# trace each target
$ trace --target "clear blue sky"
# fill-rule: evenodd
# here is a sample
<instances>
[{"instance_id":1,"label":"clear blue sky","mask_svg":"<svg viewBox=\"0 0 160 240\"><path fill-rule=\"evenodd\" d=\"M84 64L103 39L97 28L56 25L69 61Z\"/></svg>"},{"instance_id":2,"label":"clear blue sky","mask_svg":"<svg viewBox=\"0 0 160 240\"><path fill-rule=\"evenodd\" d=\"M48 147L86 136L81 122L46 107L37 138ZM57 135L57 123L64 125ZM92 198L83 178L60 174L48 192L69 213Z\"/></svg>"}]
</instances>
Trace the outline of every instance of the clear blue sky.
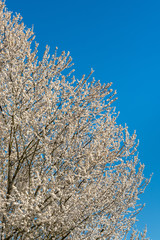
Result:
<instances>
[{"instance_id":1,"label":"clear blue sky","mask_svg":"<svg viewBox=\"0 0 160 240\"><path fill-rule=\"evenodd\" d=\"M76 70L75 74L79 77L84 73L89 74L91 66L95 71L94 77L104 83L113 82L113 88L117 90L119 98L115 104L117 109L120 113L119 122L123 124L127 123L132 134L135 128L140 141L139 154L141 162L145 164L145 176L149 177L151 173L154 173L150 184L143 195L142 199L147 205L139 216L139 228L142 229L147 223L148 235L154 240L160 240L160 102L159 98L160 86L160 1L158 0L101 0L56 0L6 0L6 4L9 10L20 13L23 17L25 24L29 27L34 26L34 31L36 35L36 41L40 43L39 48L41 54L47 44L51 47L52 54L57 45L59 48L59 53L63 50L70 51L74 61Z\"/></svg>"}]
</instances>

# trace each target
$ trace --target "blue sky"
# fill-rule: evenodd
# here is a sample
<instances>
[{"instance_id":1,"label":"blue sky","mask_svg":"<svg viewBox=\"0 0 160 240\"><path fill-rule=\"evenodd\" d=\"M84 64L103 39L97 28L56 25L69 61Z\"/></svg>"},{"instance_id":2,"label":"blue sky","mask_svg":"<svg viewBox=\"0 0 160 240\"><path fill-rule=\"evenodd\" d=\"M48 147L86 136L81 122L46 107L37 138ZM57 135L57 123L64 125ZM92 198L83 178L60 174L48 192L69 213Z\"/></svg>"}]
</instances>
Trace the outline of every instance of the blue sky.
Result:
<instances>
[{"instance_id":1,"label":"blue sky","mask_svg":"<svg viewBox=\"0 0 160 240\"><path fill-rule=\"evenodd\" d=\"M34 31L36 35L36 40L39 44L40 56L48 43L51 48L52 54L57 45L59 49L59 53L63 50L71 52L76 71L75 73L77 77L90 72L91 67L95 70L94 77L104 83L113 82L113 88L118 90L118 99L115 105L118 112L120 110L119 123L128 125L131 133L136 129L140 145L138 149L141 162L145 164L145 176L149 177L151 173L154 173L152 180L141 198L146 203L146 207L142 211L139 216L140 221L137 224L141 230L147 223L148 235L154 240L160 240L160 102L159 98L160 80L160 1L152 0L120 0L101 0L97 1L93 0L83 0L79 1L73 0L17 0L6 0L6 4L9 10L20 13L23 17L24 22L27 27L34 25Z\"/></svg>"}]
</instances>

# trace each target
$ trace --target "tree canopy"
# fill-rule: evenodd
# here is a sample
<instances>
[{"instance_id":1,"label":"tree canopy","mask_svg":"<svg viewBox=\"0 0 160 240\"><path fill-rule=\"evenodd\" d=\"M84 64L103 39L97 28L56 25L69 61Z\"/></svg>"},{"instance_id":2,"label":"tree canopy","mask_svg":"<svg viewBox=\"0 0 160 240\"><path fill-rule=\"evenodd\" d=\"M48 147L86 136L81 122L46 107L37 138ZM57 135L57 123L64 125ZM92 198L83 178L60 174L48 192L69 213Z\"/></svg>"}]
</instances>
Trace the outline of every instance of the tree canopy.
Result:
<instances>
[{"instance_id":1,"label":"tree canopy","mask_svg":"<svg viewBox=\"0 0 160 240\"><path fill-rule=\"evenodd\" d=\"M26 28L19 14L14 15L5 8L5 4L0 0L0 204L0 239L25 239L53 239L57 240L82 239L94 240L103 239L126 239L129 235L131 240L140 238L146 240L146 231L140 235L136 230L132 230L136 221L136 215L144 207L138 203L139 196L144 190L149 181L143 175L144 165L138 160L136 133L130 136L127 126L118 125L116 121L118 116L112 104L116 99L115 93L111 88L112 82L104 85L92 78L93 69L88 77L84 75L79 81L72 73L72 60L69 53L64 52L58 57L56 48L54 55L50 56L48 45L41 60L38 59L38 45L34 40L33 30Z\"/></svg>"}]
</instances>

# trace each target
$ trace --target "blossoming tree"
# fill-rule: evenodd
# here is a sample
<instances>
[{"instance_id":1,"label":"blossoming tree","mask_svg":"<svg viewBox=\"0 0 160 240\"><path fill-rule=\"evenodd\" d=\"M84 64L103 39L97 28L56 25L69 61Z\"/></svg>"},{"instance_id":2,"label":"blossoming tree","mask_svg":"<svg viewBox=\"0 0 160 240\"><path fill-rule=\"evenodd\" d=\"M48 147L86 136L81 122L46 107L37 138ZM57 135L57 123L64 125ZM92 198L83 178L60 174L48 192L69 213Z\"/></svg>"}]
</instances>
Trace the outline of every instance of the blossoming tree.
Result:
<instances>
[{"instance_id":1,"label":"blossoming tree","mask_svg":"<svg viewBox=\"0 0 160 240\"><path fill-rule=\"evenodd\" d=\"M79 81L72 75L72 71L66 70L72 66L72 60L68 53L63 52L59 57L56 49L54 55L50 57L47 45L42 61L38 60L37 43L32 51L31 46L34 42L34 35L32 30L25 27L19 14L14 16L5 8L5 4L0 0L0 239L24 239L53 239L57 240L82 239L94 240L103 239L126 239L136 220L136 216L142 207L138 202L138 197L144 190L149 181L144 178L143 173L144 166L139 162L136 150L137 145L136 134L129 135L127 128L116 123L117 115L111 103L115 100L115 93L111 89L111 83L103 86L94 80L88 80L92 73L87 77L83 76ZM139 233L133 230L129 239L138 239ZM146 232L141 235L141 239L146 239Z\"/></svg>"}]
</instances>

